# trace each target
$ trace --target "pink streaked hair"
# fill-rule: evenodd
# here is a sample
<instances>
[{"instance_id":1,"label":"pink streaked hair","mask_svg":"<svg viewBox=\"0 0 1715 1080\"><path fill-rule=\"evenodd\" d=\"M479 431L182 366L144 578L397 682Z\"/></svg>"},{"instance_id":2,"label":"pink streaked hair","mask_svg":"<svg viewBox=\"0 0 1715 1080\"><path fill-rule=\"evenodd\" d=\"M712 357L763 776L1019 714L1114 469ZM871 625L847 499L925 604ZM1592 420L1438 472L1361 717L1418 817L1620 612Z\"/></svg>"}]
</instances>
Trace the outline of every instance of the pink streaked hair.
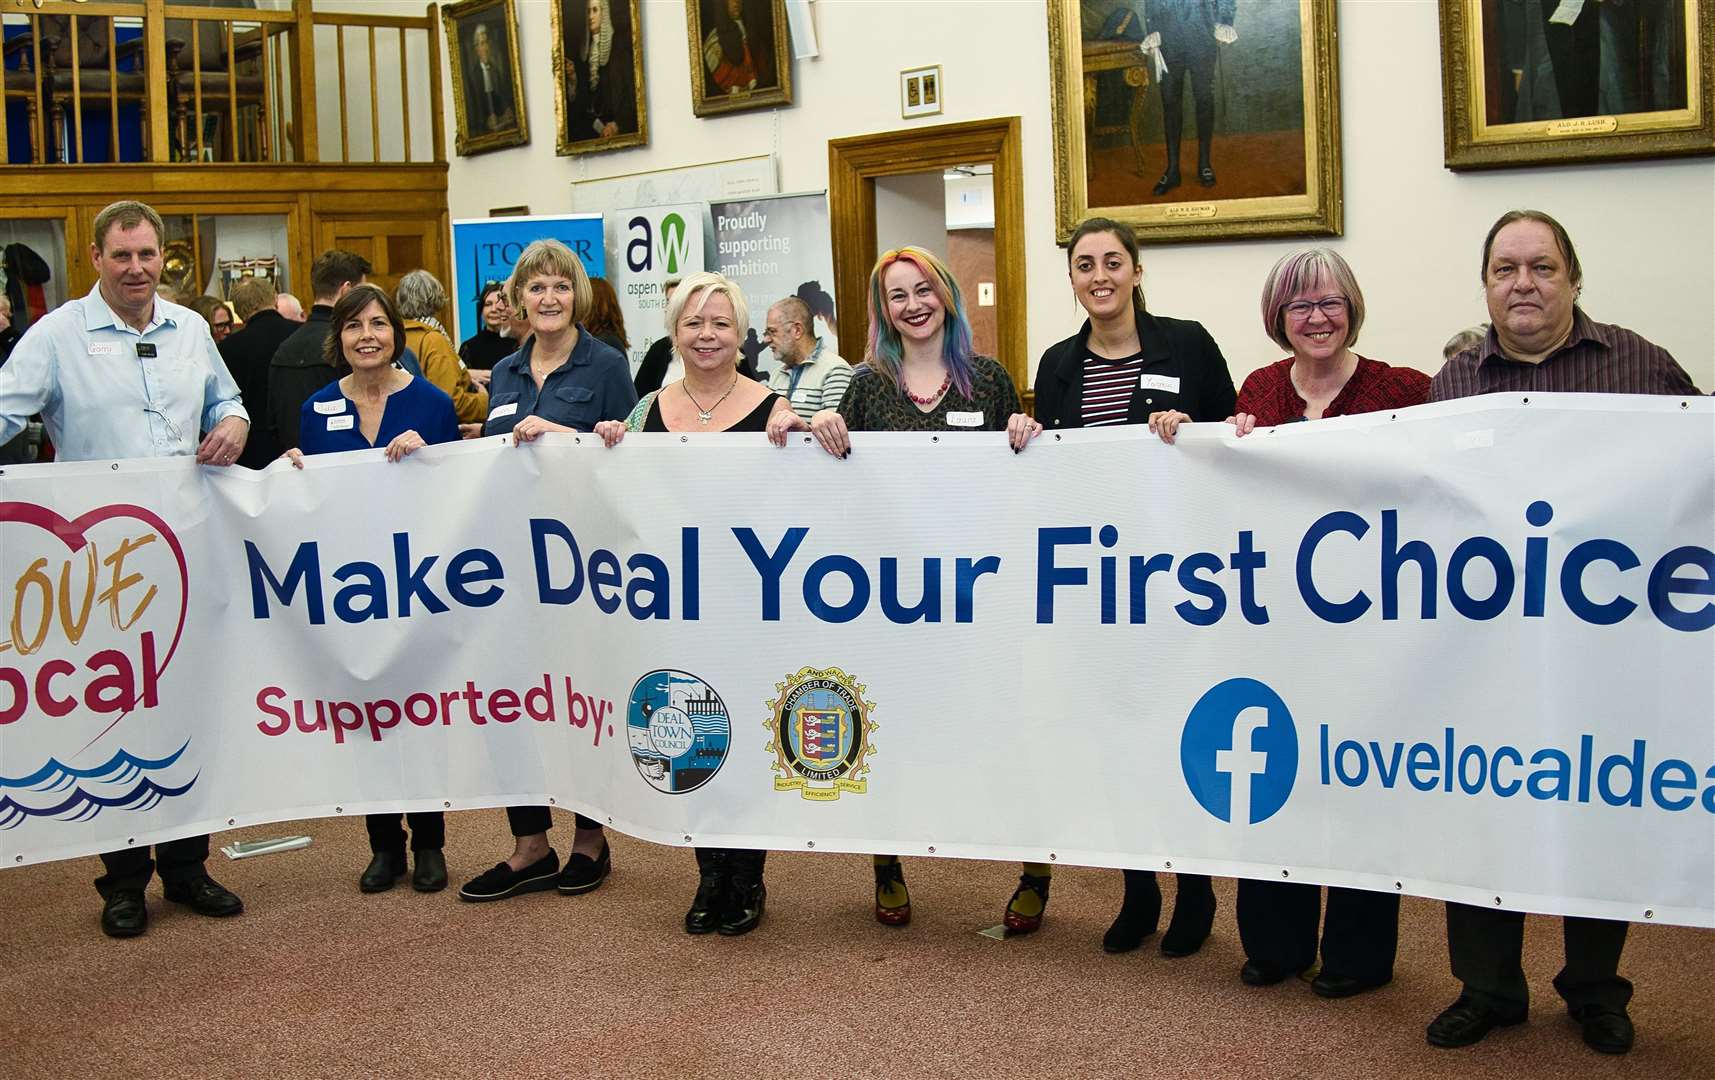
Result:
<instances>
[{"instance_id":1,"label":"pink streaked hair","mask_svg":"<svg viewBox=\"0 0 1715 1080\"><path fill-rule=\"evenodd\" d=\"M974 345L962 294L951 272L941 260L924 248L905 246L881 254L871 273L868 302L869 327L865 358L869 365L897 388L901 388L902 340L889 319L883 279L888 269L897 262L909 262L921 272L939 299L945 311L942 354L954 387L961 396L971 395Z\"/></svg>"}]
</instances>

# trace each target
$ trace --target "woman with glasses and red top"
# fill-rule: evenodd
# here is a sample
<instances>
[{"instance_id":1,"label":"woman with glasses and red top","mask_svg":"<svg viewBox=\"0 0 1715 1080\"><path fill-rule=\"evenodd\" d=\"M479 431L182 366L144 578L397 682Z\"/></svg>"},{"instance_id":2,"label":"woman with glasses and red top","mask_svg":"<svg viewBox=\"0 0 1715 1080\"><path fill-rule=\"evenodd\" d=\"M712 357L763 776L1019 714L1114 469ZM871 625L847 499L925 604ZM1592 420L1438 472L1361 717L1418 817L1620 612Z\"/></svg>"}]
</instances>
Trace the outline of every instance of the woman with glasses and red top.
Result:
<instances>
[{"instance_id":1,"label":"woman with glasses and red top","mask_svg":"<svg viewBox=\"0 0 1715 1080\"><path fill-rule=\"evenodd\" d=\"M1412 368L1394 367L1352 352L1365 314L1364 299L1349 265L1334 251L1318 247L1290 253L1273 265L1262 291L1261 314L1268 337L1293 354L1254 372L1243 382L1231 422L1241 437L1260 427L1360 413L1399 409L1427 402L1431 378ZM1313 966L1317 958L1321 889L1312 884L1240 879L1237 894L1237 921L1246 958L1239 977L1250 986L1270 986ZM1346 998L1391 982L1397 943L1399 895L1330 886L1326 922L1321 935L1322 967L1310 987L1324 998Z\"/></svg>"}]
</instances>

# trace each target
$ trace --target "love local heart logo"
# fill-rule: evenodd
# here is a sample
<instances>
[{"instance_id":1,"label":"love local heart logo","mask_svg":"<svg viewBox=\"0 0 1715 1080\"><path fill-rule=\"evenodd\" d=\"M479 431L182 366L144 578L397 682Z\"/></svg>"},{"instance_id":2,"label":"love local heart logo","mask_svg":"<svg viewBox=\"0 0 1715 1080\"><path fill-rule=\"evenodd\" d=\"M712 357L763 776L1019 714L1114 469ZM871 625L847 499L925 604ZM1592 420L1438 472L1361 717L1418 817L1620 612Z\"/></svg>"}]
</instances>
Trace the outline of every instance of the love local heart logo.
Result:
<instances>
[{"instance_id":1,"label":"love local heart logo","mask_svg":"<svg viewBox=\"0 0 1715 1080\"><path fill-rule=\"evenodd\" d=\"M34 502L2 502L0 508L0 672L0 729L8 730L8 762L30 757L46 763L20 776L0 775L0 828L11 828L29 816L84 820L108 806L142 809L190 789L196 777L179 786L157 782L151 775L179 762L189 740L167 755L153 759L119 748L97 766L69 766L134 712L159 705L159 682L180 646L188 605L188 568L182 546L171 528L154 512L136 505L112 503L70 520Z\"/></svg>"}]
</instances>

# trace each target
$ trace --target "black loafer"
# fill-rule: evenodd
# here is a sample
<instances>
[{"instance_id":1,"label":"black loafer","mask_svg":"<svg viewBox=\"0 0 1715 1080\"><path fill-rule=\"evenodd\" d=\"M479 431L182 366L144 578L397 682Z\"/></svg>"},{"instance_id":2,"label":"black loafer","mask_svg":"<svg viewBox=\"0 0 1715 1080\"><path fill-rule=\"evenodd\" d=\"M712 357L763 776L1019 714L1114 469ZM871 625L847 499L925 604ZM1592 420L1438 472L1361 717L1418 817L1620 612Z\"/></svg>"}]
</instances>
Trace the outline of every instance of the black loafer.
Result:
<instances>
[{"instance_id":1,"label":"black loafer","mask_svg":"<svg viewBox=\"0 0 1715 1080\"><path fill-rule=\"evenodd\" d=\"M439 848L418 850L414 854L414 872L412 876L412 886L414 890L423 893L437 892L445 889L448 883L448 874L443 851Z\"/></svg>"},{"instance_id":2,"label":"black loafer","mask_svg":"<svg viewBox=\"0 0 1715 1080\"><path fill-rule=\"evenodd\" d=\"M605 840L599 857L592 859L582 854L574 853L569 856L565 867L558 876L556 887L561 895L578 895L592 891L601 885L611 870L610 848Z\"/></svg>"},{"instance_id":3,"label":"black loafer","mask_svg":"<svg viewBox=\"0 0 1715 1080\"><path fill-rule=\"evenodd\" d=\"M1463 996L1428 1024L1425 1037L1430 1045L1443 1048L1457 1048L1472 1045L1484 1038L1495 1027L1515 1025L1524 1022L1525 1015L1510 1016L1499 1012L1469 998Z\"/></svg>"},{"instance_id":4,"label":"black loafer","mask_svg":"<svg viewBox=\"0 0 1715 1080\"><path fill-rule=\"evenodd\" d=\"M1625 1054L1633 1047L1635 1035L1633 1023L1623 1010L1616 1011L1594 1006L1588 1006L1580 1010L1573 1011L1573 1017L1581 1024L1582 1038L1586 1045L1599 1052L1609 1054Z\"/></svg>"},{"instance_id":5,"label":"black loafer","mask_svg":"<svg viewBox=\"0 0 1715 1080\"><path fill-rule=\"evenodd\" d=\"M716 929L722 936L738 936L749 932L757 926L763 916L766 896L766 889L760 877L747 878L735 875L727 892Z\"/></svg>"},{"instance_id":6,"label":"black loafer","mask_svg":"<svg viewBox=\"0 0 1715 1080\"><path fill-rule=\"evenodd\" d=\"M397 881L407 873L406 855L403 850L375 852L369 864L361 874L359 884L361 893L377 893L391 890Z\"/></svg>"},{"instance_id":7,"label":"black loafer","mask_svg":"<svg viewBox=\"0 0 1715 1080\"><path fill-rule=\"evenodd\" d=\"M542 859L520 871L512 869L506 862L502 862L462 886L459 892L460 899L469 902L485 902L499 900L526 893L553 889L559 870L559 860L556 852L551 849Z\"/></svg>"},{"instance_id":8,"label":"black loafer","mask_svg":"<svg viewBox=\"0 0 1715 1080\"><path fill-rule=\"evenodd\" d=\"M241 899L205 874L200 880L164 884L164 892L166 900L188 907L198 914L210 917L227 917L239 914L244 910Z\"/></svg>"},{"instance_id":9,"label":"black loafer","mask_svg":"<svg viewBox=\"0 0 1715 1080\"><path fill-rule=\"evenodd\" d=\"M116 889L106 896L100 920L101 929L108 937L121 938L134 937L142 934L146 931L148 919L143 891L139 889Z\"/></svg>"},{"instance_id":10,"label":"black loafer","mask_svg":"<svg viewBox=\"0 0 1715 1080\"><path fill-rule=\"evenodd\" d=\"M1178 169L1168 169L1161 177L1152 188L1152 195L1161 196L1181 185L1182 180Z\"/></svg>"},{"instance_id":11,"label":"black loafer","mask_svg":"<svg viewBox=\"0 0 1715 1080\"><path fill-rule=\"evenodd\" d=\"M1386 985L1392 979L1368 980L1328 972L1325 968L1311 982L1311 990L1318 996L1328 999L1339 999L1351 997Z\"/></svg>"},{"instance_id":12,"label":"black loafer","mask_svg":"<svg viewBox=\"0 0 1715 1080\"><path fill-rule=\"evenodd\" d=\"M1247 960L1239 974L1241 982L1248 986L1263 987L1276 985L1284 981L1294 973L1289 971L1278 971L1261 966L1252 961Z\"/></svg>"}]
</instances>

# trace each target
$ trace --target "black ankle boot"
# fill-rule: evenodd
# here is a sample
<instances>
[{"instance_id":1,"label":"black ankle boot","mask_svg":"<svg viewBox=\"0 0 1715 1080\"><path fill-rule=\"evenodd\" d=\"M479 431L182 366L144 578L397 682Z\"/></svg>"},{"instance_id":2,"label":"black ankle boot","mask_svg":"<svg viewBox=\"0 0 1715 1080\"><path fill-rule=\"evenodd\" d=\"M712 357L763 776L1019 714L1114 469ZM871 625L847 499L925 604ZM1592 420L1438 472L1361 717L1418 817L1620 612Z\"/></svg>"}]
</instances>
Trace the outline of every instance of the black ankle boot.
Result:
<instances>
[{"instance_id":1,"label":"black ankle boot","mask_svg":"<svg viewBox=\"0 0 1715 1080\"><path fill-rule=\"evenodd\" d=\"M1169 926L1161 941L1160 949L1164 956L1178 958L1192 955L1199 951L1211 932L1216 903L1210 880L1207 876L1182 874L1178 878L1178 890Z\"/></svg>"},{"instance_id":2,"label":"black ankle boot","mask_svg":"<svg viewBox=\"0 0 1715 1080\"><path fill-rule=\"evenodd\" d=\"M1121 909L1103 938L1103 950L1109 953L1123 953L1136 950L1146 938L1154 934L1158 928L1162 897L1153 871L1127 869L1123 871L1125 890Z\"/></svg>"},{"instance_id":3,"label":"black ankle boot","mask_svg":"<svg viewBox=\"0 0 1715 1080\"><path fill-rule=\"evenodd\" d=\"M728 858L730 876L717 927L718 932L725 936L738 936L749 932L760 922L764 910L766 891L762 876L764 851L730 851Z\"/></svg>"},{"instance_id":4,"label":"black ankle boot","mask_svg":"<svg viewBox=\"0 0 1715 1080\"><path fill-rule=\"evenodd\" d=\"M406 853L402 850L374 852L372 859L360 876L360 891L368 894L391 890L397 881L407 873Z\"/></svg>"},{"instance_id":5,"label":"black ankle boot","mask_svg":"<svg viewBox=\"0 0 1715 1080\"><path fill-rule=\"evenodd\" d=\"M720 915L726 903L726 895L729 890L727 854L724 850L698 849L697 856L700 870L699 885L692 904L685 917L685 930L694 935L708 934L716 930Z\"/></svg>"}]
</instances>

